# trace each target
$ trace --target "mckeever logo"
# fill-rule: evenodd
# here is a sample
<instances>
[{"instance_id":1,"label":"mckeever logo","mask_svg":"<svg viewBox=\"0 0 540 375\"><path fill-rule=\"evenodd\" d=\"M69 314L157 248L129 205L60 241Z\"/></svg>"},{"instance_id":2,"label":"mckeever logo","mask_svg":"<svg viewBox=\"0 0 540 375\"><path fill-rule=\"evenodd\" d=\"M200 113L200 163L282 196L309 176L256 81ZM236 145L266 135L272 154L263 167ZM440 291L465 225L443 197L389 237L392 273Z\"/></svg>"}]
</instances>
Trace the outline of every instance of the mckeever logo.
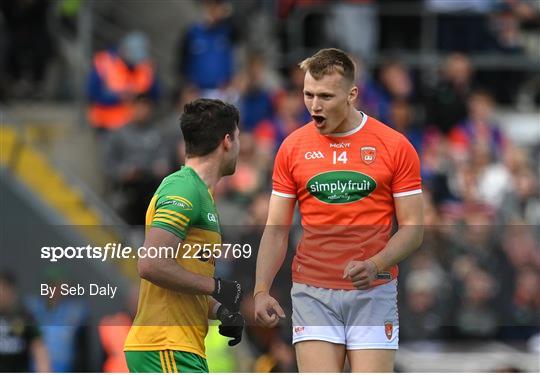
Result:
<instances>
[{"instance_id":1,"label":"mckeever logo","mask_svg":"<svg viewBox=\"0 0 540 375\"><path fill-rule=\"evenodd\" d=\"M346 143L340 142L342 143L330 143L330 148L348 148L350 145L350 143Z\"/></svg>"},{"instance_id":2,"label":"mckeever logo","mask_svg":"<svg viewBox=\"0 0 540 375\"><path fill-rule=\"evenodd\" d=\"M319 174L311 178L308 182L306 187L309 193L319 200L326 203L333 204L349 203L357 201L364 198L373 192L376 187L376 183L374 179L367 175L356 171L332 171Z\"/></svg>"}]
</instances>

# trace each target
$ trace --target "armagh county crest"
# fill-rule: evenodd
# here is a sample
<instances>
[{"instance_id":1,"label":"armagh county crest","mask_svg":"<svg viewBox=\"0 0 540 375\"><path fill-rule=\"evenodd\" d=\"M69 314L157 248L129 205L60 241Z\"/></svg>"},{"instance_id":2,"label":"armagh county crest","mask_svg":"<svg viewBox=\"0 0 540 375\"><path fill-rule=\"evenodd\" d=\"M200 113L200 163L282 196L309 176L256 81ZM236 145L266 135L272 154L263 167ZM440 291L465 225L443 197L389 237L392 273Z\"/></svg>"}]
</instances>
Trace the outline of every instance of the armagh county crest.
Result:
<instances>
[{"instance_id":1,"label":"armagh county crest","mask_svg":"<svg viewBox=\"0 0 540 375\"><path fill-rule=\"evenodd\" d=\"M362 161L366 164L371 164L375 161L376 155L376 149L375 147L367 146L363 146L365 147L361 147L360 152L361 150L361 155Z\"/></svg>"},{"instance_id":2,"label":"armagh county crest","mask_svg":"<svg viewBox=\"0 0 540 375\"><path fill-rule=\"evenodd\" d=\"M390 321L386 321L384 325L385 333L388 340L390 340L392 339L393 331L393 323Z\"/></svg>"}]
</instances>

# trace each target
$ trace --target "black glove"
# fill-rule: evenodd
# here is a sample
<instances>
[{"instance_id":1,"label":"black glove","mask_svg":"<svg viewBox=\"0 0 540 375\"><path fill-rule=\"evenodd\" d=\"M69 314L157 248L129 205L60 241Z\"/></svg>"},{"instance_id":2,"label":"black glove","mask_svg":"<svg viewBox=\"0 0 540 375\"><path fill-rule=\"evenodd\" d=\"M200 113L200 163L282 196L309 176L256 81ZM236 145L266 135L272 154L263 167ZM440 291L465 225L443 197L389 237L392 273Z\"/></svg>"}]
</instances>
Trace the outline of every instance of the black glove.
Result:
<instances>
[{"instance_id":1,"label":"black glove","mask_svg":"<svg viewBox=\"0 0 540 375\"><path fill-rule=\"evenodd\" d=\"M233 338L228 343L229 346L234 346L240 343L242 337L242 333L245 323L243 316L238 312L231 312L222 304L218 309L216 313L217 317L222 323L219 327L219 333L223 336Z\"/></svg>"},{"instance_id":2,"label":"black glove","mask_svg":"<svg viewBox=\"0 0 540 375\"><path fill-rule=\"evenodd\" d=\"M241 284L236 281L229 281L223 280L219 278L214 278L215 282L215 289L211 296L216 300L224 305L228 308L230 312L238 312L243 293Z\"/></svg>"}]
</instances>

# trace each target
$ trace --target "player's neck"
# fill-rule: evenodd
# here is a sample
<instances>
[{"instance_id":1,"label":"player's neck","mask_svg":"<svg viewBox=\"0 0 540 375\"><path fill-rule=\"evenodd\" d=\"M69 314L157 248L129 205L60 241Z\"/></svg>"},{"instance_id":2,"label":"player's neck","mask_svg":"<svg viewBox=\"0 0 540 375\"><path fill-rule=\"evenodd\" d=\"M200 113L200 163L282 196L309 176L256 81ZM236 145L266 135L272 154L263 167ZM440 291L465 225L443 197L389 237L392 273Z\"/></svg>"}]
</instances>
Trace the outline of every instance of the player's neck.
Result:
<instances>
[{"instance_id":1,"label":"player's neck","mask_svg":"<svg viewBox=\"0 0 540 375\"><path fill-rule=\"evenodd\" d=\"M210 190L214 190L215 187L221 176L219 168L220 163L215 161L212 157L194 157L192 158L188 158L185 163L185 166L193 169Z\"/></svg>"},{"instance_id":2,"label":"player's neck","mask_svg":"<svg viewBox=\"0 0 540 375\"><path fill-rule=\"evenodd\" d=\"M345 119L332 133L346 133L354 129L362 123L363 117L362 113L355 108L351 107L348 115Z\"/></svg>"}]
</instances>

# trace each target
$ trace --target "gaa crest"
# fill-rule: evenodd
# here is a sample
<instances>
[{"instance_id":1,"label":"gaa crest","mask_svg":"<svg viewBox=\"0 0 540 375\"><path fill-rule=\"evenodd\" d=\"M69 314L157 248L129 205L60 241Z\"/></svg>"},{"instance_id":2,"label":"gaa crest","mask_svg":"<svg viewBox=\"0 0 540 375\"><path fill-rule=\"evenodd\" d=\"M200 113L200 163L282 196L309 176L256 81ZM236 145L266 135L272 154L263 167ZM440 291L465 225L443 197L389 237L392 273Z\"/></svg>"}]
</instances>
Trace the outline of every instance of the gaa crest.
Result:
<instances>
[{"instance_id":1,"label":"gaa crest","mask_svg":"<svg viewBox=\"0 0 540 375\"><path fill-rule=\"evenodd\" d=\"M362 161L366 164L371 164L375 161L376 155L376 148L371 146L363 146L365 147L361 147L360 152L361 150L361 155Z\"/></svg>"},{"instance_id":2,"label":"gaa crest","mask_svg":"<svg viewBox=\"0 0 540 375\"><path fill-rule=\"evenodd\" d=\"M385 333L388 340L390 340L392 339L393 331L393 323L390 321L386 321L384 325Z\"/></svg>"}]
</instances>

